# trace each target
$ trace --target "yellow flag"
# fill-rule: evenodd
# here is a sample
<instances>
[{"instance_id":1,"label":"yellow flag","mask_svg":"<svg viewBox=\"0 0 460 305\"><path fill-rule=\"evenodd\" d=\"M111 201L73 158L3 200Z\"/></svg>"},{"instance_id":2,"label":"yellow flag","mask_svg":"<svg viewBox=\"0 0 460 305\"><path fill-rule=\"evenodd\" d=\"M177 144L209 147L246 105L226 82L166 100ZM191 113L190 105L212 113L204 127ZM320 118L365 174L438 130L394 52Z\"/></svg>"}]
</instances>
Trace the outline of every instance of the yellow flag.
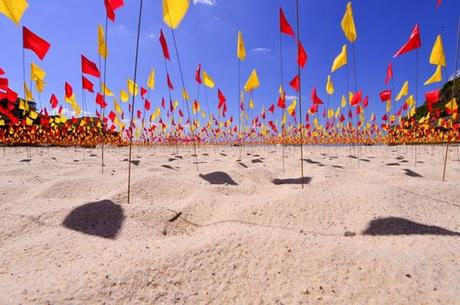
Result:
<instances>
[{"instance_id":1,"label":"yellow flag","mask_svg":"<svg viewBox=\"0 0 460 305\"><path fill-rule=\"evenodd\" d=\"M348 95L349 99L349 102L351 106L351 101L352 101L354 96L353 92L350 91Z\"/></svg>"},{"instance_id":2,"label":"yellow flag","mask_svg":"<svg viewBox=\"0 0 460 305\"><path fill-rule=\"evenodd\" d=\"M25 11L28 7L28 2L25 0L0 0L0 13L4 14L7 17L18 25Z\"/></svg>"},{"instance_id":3,"label":"yellow flag","mask_svg":"<svg viewBox=\"0 0 460 305\"><path fill-rule=\"evenodd\" d=\"M244 91L247 92L251 91L259 87L260 85L257 73L255 69L254 68L246 83L244 86Z\"/></svg>"},{"instance_id":4,"label":"yellow flag","mask_svg":"<svg viewBox=\"0 0 460 305\"><path fill-rule=\"evenodd\" d=\"M410 106L414 106L415 104L415 100L413 95L411 95L406 99L405 103Z\"/></svg>"},{"instance_id":5,"label":"yellow flag","mask_svg":"<svg viewBox=\"0 0 460 305\"><path fill-rule=\"evenodd\" d=\"M104 95L110 97L110 96L114 96L113 92L103 83L101 84L102 90L104 93Z\"/></svg>"},{"instance_id":6,"label":"yellow flag","mask_svg":"<svg viewBox=\"0 0 460 305\"><path fill-rule=\"evenodd\" d=\"M445 107L451 114L459 112L458 111L458 105L456 101L456 98L453 98L450 102L446 103Z\"/></svg>"},{"instance_id":7,"label":"yellow flag","mask_svg":"<svg viewBox=\"0 0 460 305\"><path fill-rule=\"evenodd\" d=\"M204 85L210 88L214 88L215 84L212 78L203 70L202 72L203 82Z\"/></svg>"},{"instance_id":8,"label":"yellow flag","mask_svg":"<svg viewBox=\"0 0 460 305\"><path fill-rule=\"evenodd\" d=\"M189 0L162 0L163 8L163 20L165 24L174 29L178 27L185 15L189 7Z\"/></svg>"},{"instance_id":9,"label":"yellow flag","mask_svg":"<svg viewBox=\"0 0 460 305\"><path fill-rule=\"evenodd\" d=\"M37 79L35 83L36 84L36 88L39 93L42 93L44 90L44 88L46 84L44 81L45 80Z\"/></svg>"},{"instance_id":10,"label":"yellow flag","mask_svg":"<svg viewBox=\"0 0 460 305\"><path fill-rule=\"evenodd\" d=\"M127 82L128 86L128 91L130 95L135 96L137 95L139 91L138 86L135 82L130 79L129 78Z\"/></svg>"},{"instance_id":11,"label":"yellow flag","mask_svg":"<svg viewBox=\"0 0 460 305\"><path fill-rule=\"evenodd\" d=\"M444 50L441 35L438 35L435 42L430 56L430 60L429 60L431 64L444 67L446 66L446 62Z\"/></svg>"},{"instance_id":12,"label":"yellow flag","mask_svg":"<svg viewBox=\"0 0 460 305\"><path fill-rule=\"evenodd\" d=\"M386 111L388 114L391 110L391 101L387 101L386 104Z\"/></svg>"},{"instance_id":13,"label":"yellow flag","mask_svg":"<svg viewBox=\"0 0 460 305\"><path fill-rule=\"evenodd\" d=\"M248 106L250 109L254 109L254 103L252 99L253 98L250 98Z\"/></svg>"},{"instance_id":14,"label":"yellow flag","mask_svg":"<svg viewBox=\"0 0 460 305\"><path fill-rule=\"evenodd\" d=\"M438 65L435 72L434 73L424 84L424 85L428 85L434 83L442 81L442 78L441 67L442 66Z\"/></svg>"},{"instance_id":15,"label":"yellow flag","mask_svg":"<svg viewBox=\"0 0 460 305\"><path fill-rule=\"evenodd\" d=\"M114 108L116 112L121 114L123 112L119 104L115 98L114 101Z\"/></svg>"},{"instance_id":16,"label":"yellow flag","mask_svg":"<svg viewBox=\"0 0 460 305\"><path fill-rule=\"evenodd\" d=\"M103 58L107 58L108 54L108 51L105 39L105 35L103 27L99 23L98 30L98 50L99 56L101 56Z\"/></svg>"},{"instance_id":17,"label":"yellow flag","mask_svg":"<svg viewBox=\"0 0 460 305\"><path fill-rule=\"evenodd\" d=\"M152 69L149 75L148 82L147 80L147 85L149 89L153 90L155 85L155 71L156 70Z\"/></svg>"},{"instance_id":18,"label":"yellow flag","mask_svg":"<svg viewBox=\"0 0 460 305\"><path fill-rule=\"evenodd\" d=\"M127 102L129 98L129 96L126 91L122 90L120 90L120 98L123 103Z\"/></svg>"},{"instance_id":19,"label":"yellow flag","mask_svg":"<svg viewBox=\"0 0 460 305\"><path fill-rule=\"evenodd\" d=\"M342 95L341 103L341 107L343 108L346 107L346 99L344 95Z\"/></svg>"},{"instance_id":20,"label":"yellow flag","mask_svg":"<svg viewBox=\"0 0 460 305\"><path fill-rule=\"evenodd\" d=\"M31 91L28 87L26 82L24 82L25 99L28 101L32 101L33 100L33 96Z\"/></svg>"},{"instance_id":21,"label":"yellow flag","mask_svg":"<svg viewBox=\"0 0 460 305\"><path fill-rule=\"evenodd\" d=\"M189 101L189 99L190 99L188 94L186 90L184 89L183 88L182 93L183 98L185 101Z\"/></svg>"},{"instance_id":22,"label":"yellow flag","mask_svg":"<svg viewBox=\"0 0 460 305\"><path fill-rule=\"evenodd\" d=\"M338 119L340 115L341 111L341 107L339 107L341 106L337 107L335 114L335 118Z\"/></svg>"},{"instance_id":23,"label":"yellow flag","mask_svg":"<svg viewBox=\"0 0 460 305\"><path fill-rule=\"evenodd\" d=\"M44 79L46 76L46 72L39 67L39 66L32 62L31 65L31 80L35 81L40 80L44 80Z\"/></svg>"},{"instance_id":24,"label":"yellow flag","mask_svg":"<svg viewBox=\"0 0 460 305\"><path fill-rule=\"evenodd\" d=\"M334 87L331 79L331 75L328 75L327 79L326 90L329 95L335 94L334 93Z\"/></svg>"},{"instance_id":25,"label":"yellow flag","mask_svg":"<svg viewBox=\"0 0 460 305\"><path fill-rule=\"evenodd\" d=\"M357 36L354 20L353 15L351 2L348 2L346 9L345 15L342 19L341 24L342 29L347 39L352 43L356 40Z\"/></svg>"},{"instance_id":26,"label":"yellow flag","mask_svg":"<svg viewBox=\"0 0 460 305\"><path fill-rule=\"evenodd\" d=\"M409 87L409 85L408 81L405 81L400 91L395 100L398 101L404 96L407 96Z\"/></svg>"},{"instance_id":27,"label":"yellow flag","mask_svg":"<svg viewBox=\"0 0 460 305\"><path fill-rule=\"evenodd\" d=\"M237 56L239 60L244 61L246 57L246 52L244 44L243 36L241 31L238 32L237 45Z\"/></svg>"},{"instance_id":28,"label":"yellow flag","mask_svg":"<svg viewBox=\"0 0 460 305\"><path fill-rule=\"evenodd\" d=\"M282 125L285 125L286 123L287 118L286 117L286 112L283 112L281 124L282 122Z\"/></svg>"},{"instance_id":29,"label":"yellow flag","mask_svg":"<svg viewBox=\"0 0 460 305\"><path fill-rule=\"evenodd\" d=\"M294 99L291 104L292 105L288 106L287 110L290 115L292 116L294 115L297 103L297 101L298 100Z\"/></svg>"},{"instance_id":30,"label":"yellow flag","mask_svg":"<svg viewBox=\"0 0 460 305\"><path fill-rule=\"evenodd\" d=\"M333 63L331 70L331 72L333 72L337 70L343 66L347 64L347 44L343 45L341 53L336 57Z\"/></svg>"},{"instance_id":31,"label":"yellow flag","mask_svg":"<svg viewBox=\"0 0 460 305\"><path fill-rule=\"evenodd\" d=\"M411 109L410 109L408 114L409 118L413 117L415 115L416 111L415 112L415 107L411 107Z\"/></svg>"}]
</instances>

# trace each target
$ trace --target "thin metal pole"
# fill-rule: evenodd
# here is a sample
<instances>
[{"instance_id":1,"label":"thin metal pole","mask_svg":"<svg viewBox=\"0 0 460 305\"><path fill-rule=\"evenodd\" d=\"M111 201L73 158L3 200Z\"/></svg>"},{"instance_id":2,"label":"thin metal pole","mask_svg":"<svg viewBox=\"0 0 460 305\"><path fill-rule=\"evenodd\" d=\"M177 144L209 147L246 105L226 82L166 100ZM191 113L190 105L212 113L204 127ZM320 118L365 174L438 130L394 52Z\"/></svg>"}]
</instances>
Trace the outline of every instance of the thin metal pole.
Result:
<instances>
[{"instance_id":1,"label":"thin metal pole","mask_svg":"<svg viewBox=\"0 0 460 305\"><path fill-rule=\"evenodd\" d=\"M300 138L301 168L301 178L302 190L304 187L304 183L303 152L303 133L302 112L302 101L301 80L301 69L300 64L297 64L297 69L299 80L299 110ZM300 39L299 13L299 0L296 0L296 12L297 34L297 43L299 43Z\"/></svg>"},{"instance_id":2,"label":"thin metal pole","mask_svg":"<svg viewBox=\"0 0 460 305\"><path fill-rule=\"evenodd\" d=\"M131 112L130 125L128 130L130 131L129 153L128 164L128 204L130 203L131 177L131 165L132 151L133 129L133 120L135 100L135 96L133 93L131 107ZM143 0L140 0L140 4L138 20L137 38L136 47L135 59L134 72L134 78L133 80L135 85L137 78L137 68L138 58L139 46L140 34L142 14Z\"/></svg>"}]
</instances>

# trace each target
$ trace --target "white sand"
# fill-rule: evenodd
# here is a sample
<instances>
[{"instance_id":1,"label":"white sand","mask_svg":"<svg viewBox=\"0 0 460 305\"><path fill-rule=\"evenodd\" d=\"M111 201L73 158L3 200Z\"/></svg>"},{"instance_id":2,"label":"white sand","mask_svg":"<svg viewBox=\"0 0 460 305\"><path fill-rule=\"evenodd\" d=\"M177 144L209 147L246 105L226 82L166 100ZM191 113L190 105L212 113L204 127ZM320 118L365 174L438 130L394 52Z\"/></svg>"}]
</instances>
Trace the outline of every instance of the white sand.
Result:
<instances>
[{"instance_id":1,"label":"white sand","mask_svg":"<svg viewBox=\"0 0 460 305\"><path fill-rule=\"evenodd\" d=\"M274 185L272 179L299 178L299 148L287 148L286 172L282 172L281 147L245 147L241 161L248 167L238 164L239 148L199 148L200 174L223 172L229 175L238 185L213 185L199 177L189 148L179 150L182 160L172 155L173 148L133 149L139 165L133 165L132 204L127 205L127 148L111 148L107 151L105 174L100 174L100 150L86 150L85 158L83 149L31 148L31 162L19 162L27 158L26 148L0 148L0 214L0 304L363 304L460 304L460 233L460 204L460 165L455 147L450 154L446 182L441 182L444 146L418 148L418 164L415 168L413 147L366 147L362 149L360 167L357 160L346 156L358 153L350 148L305 147L305 176L312 178L303 191L298 184ZM62 223L77 206L103 201L89 206L77 222L70 220L71 230ZM121 227L113 239L80 231L96 231L103 225L102 234L116 232L116 221ZM374 236L364 234L371 221L384 217L368 229ZM423 177L407 176L405 169L411 170ZM174 210L183 214L174 221L168 222L175 215ZM343 236L346 231L356 232L356 236Z\"/></svg>"}]
</instances>

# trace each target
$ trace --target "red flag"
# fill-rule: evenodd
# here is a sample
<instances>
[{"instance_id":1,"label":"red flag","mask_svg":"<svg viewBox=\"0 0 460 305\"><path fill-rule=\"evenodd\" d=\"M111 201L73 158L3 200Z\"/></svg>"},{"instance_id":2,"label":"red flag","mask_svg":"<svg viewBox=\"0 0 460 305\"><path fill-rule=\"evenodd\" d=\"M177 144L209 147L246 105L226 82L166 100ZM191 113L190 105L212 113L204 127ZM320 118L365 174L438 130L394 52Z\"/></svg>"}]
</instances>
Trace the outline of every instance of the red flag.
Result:
<instances>
[{"instance_id":1,"label":"red flag","mask_svg":"<svg viewBox=\"0 0 460 305\"><path fill-rule=\"evenodd\" d=\"M104 5L105 3L107 17L113 22L115 22L115 10L116 10L122 6L124 5L124 4L123 0L104 0Z\"/></svg>"},{"instance_id":2,"label":"red flag","mask_svg":"<svg viewBox=\"0 0 460 305\"><path fill-rule=\"evenodd\" d=\"M82 73L88 74L98 78L100 77L100 73L95 63L91 61L83 55L81 55L81 63Z\"/></svg>"},{"instance_id":3,"label":"red flag","mask_svg":"<svg viewBox=\"0 0 460 305\"><path fill-rule=\"evenodd\" d=\"M151 105L150 101L146 100L145 99L144 107L146 111L149 111L151 107Z\"/></svg>"},{"instance_id":4,"label":"red flag","mask_svg":"<svg viewBox=\"0 0 460 305\"><path fill-rule=\"evenodd\" d=\"M137 110L137 118L140 119L141 119L142 115L142 112L139 110Z\"/></svg>"},{"instance_id":5,"label":"red flag","mask_svg":"<svg viewBox=\"0 0 460 305\"><path fill-rule=\"evenodd\" d=\"M145 99L145 94L147 93L147 89L146 89L143 87L141 87L141 98L144 99Z\"/></svg>"},{"instance_id":6,"label":"red flag","mask_svg":"<svg viewBox=\"0 0 460 305\"><path fill-rule=\"evenodd\" d=\"M16 103L18 98L18 94L14 91L12 89L8 88L6 93L6 97L8 101L12 103Z\"/></svg>"},{"instance_id":7,"label":"red flag","mask_svg":"<svg viewBox=\"0 0 460 305\"><path fill-rule=\"evenodd\" d=\"M172 83L170 79L169 72L167 75L167 84L170 90L173 90L174 88Z\"/></svg>"},{"instance_id":8,"label":"red flag","mask_svg":"<svg viewBox=\"0 0 460 305\"><path fill-rule=\"evenodd\" d=\"M195 74L195 79L199 85L200 84L202 83L201 76L201 65L200 63L197 67Z\"/></svg>"},{"instance_id":9,"label":"red flag","mask_svg":"<svg viewBox=\"0 0 460 305\"><path fill-rule=\"evenodd\" d=\"M298 42L298 46L297 61L298 65L304 68L305 65L307 61L308 57L300 40Z\"/></svg>"},{"instance_id":10,"label":"red flag","mask_svg":"<svg viewBox=\"0 0 460 305\"><path fill-rule=\"evenodd\" d=\"M9 84L9 82L7 78L0 78L0 89L4 91L7 91Z\"/></svg>"},{"instance_id":11,"label":"red flag","mask_svg":"<svg viewBox=\"0 0 460 305\"><path fill-rule=\"evenodd\" d=\"M0 69L0 75L6 74L5 73L4 71L1 67Z\"/></svg>"},{"instance_id":12,"label":"red flag","mask_svg":"<svg viewBox=\"0 0 460 305\"><path fill-rule=\"evenodd\" d=\"M164 110L165 108L165 101L163 96L161 103L161 106Z\"/></svg>"},{"instance_id":13,"label":"red flag","mask_svg":"<svg viewBox=\"0 0 460 305\"><path fill-rule=\"evenodd\" d=\"M388 85L389 81L393 78L393 72L392 63L389 63L389 64L387 68L386 76L385 80L385 84Z\"/></svg>"},{"instance_id":14,"label":"red flag","mask_svg":"<svg viewBox=\"0 0 460 305\"><path fill-rule=\"evenodd\" d=\"M23 47L24 49L28 49L32 51L42 60L43 60L47 53L50 47L50 44L46 41L32 32L27 28L23 26Z\"/></svg>"},{"instance_id":15,"label":"red flag","mask_svg":"<svg viewBox=\"0 0 460 305\"><path fill-rule=\"evenodd\" d=\"M323 104L323 101L317 96L316 87L313 87L313 88L312 92L311 97L313 104L318 105Z\"/></svg>"},{"instance_id":16,"label":"red flag","mask_svg":"<svg viewBox=\"0 0 460 305\"><path fill-rule=\"evenodd\" d=\"M352 99L351 101L351 105L354 106L358 105L361 101L362 97L362 90L360 90L355 94L354 94Z\"/></svg>"},{"instance_id":17,"label":"red flag","mask_svg":"<svg viewBox=\"0 0 460 305\"><path fill-rule=\"evenodd\" d=\"M168 60L170 60L170 56L166 40L163 34L162 30L160 30L160 36L159 40L161 45L164 57Z\"/></svg>"},{"instance_id":18,"label":"red flag","mask_svg":"<svg viewBox=\"0 0 460 305\"><path fill-rule=\"evenodd\" d=\"M291 36L294 38L294 32L288 22L285 16L283 9L280 7L279 11L280 25L280 32Z\"/></svg>"},{"instance_id":19,"label":"red flag","mask_svg":"<svg viewBox=\"0 0 460 305\"><path fill-rule=\"evenodd\" d=\"M104 96L99 93L97 93L96 100L96 104L100 106L102 107L100 108L104 108L108 105L107 104L104 99Z\"/></svg>"},{"instance_id":20,"label":"red flag","mask_svg":"<svg viewBox=\"0 0 460 305\"><path fill-rule=\"evenodd\" d=\"M421 47L421 42L420 35L419 26L420 25L416 24L412 32L408 41L400 48L393 57L395 58L401 55Z\"/></svg>"},{"instance_id":21,"label":"red flag","mask_svg":"<svg viewBox=\"0 0 460 305\"><path fill-rule=\"evenodd\" d=\"M298 73L290 82L289 84L295 91L299 92L300 90L300 77Z\"/></svg>"},{"instance_id":22,"label":"red flag","mask_svg":"<svg viewBox=\"0 0 460 305\"><path fill-rule=\"evenodd\" d=\"M82 88L92 93L94 93L93 84L94 83L91 83L88 79L83 76L82 77Z\"/></svg>"},{"instance_id":23,"label":"red flag","mask_svg":"<svg viewBox=\"0 0 460 305\"><path fill-rule=\"evenodd\" d=\"M385 90L379 93L380 97L380 98L382 102L390 101L391 99L391 90Z\"/></svg>"},{"instance_id":24,"label":"red flag","mask_svg":"<svg viewBox=\"0 0 460 305\"><path fill-rule=\"evenodd\" d=\"M368 98L368 96L366 96L363 101L363 106L365 109L368 105L368 101L369 103Z\"/></svg>"},{"instance_id":25,"label":"red flag","mask_svg":"<svg viewBox=\"0 0 460 305\"><path fill-rule=\"evenodd\" d=\"M277 106L282 109L285 109L286 106L285 99L281 96L280 95L277 103Z\"/></svg>"},{"instance_id":26,"label":"red flag","mask_svg":"<svg viewBox=\"0 0 460 305\"><path fill-rule=\"evenodd\" d=\"M50 102L52 109L55 109L57 106L59 102L55 95L53 93L50 99Z\"/></svg>"},{"instance_id":27,"label":"red flag","mask_svg":"<svg viewBox=\"0 0 460 305\"><path fill-rule=\"evenodd\" d=\"M275 110L275 105L273 104L269 107L268 111L269 109L269 112L273 114Z\"/></svg>"},{"instance_id":28,"label":"red flag","mask_svg":"<svg viewBox=\"0 0 460 305\"><path fill-rule=\"evenodd\" d=\"M110 119L113 123L116 117L116 114L112 111L111 110L108 116L109 120Z\"/></svg>"},{"instance_id":29,"label":"red flag","mask_svg":"<svg viewBox=\"0 0 460 305\"><path fill-rule=\"evenodd\" d=\"M433 91L426 92L425 95L426 103L427 101L428 111L431 112L432 110L432 106L439 101L440 91L441 90L431 90Z\"/></svg>"},{"instance_id":30,"label":"red flag","mask_svg":"<svg viewBox=\"0 0 460 305\"><path fill-rule=\"evenodd\" d=\"M65 82L65 97L70 98L72 97L73 93L73 89L71 85L69 83Z\"/></svg>"},{"instance_id":31,"label":"red flag","mask_svg":"<svg viewBox=\"0 0 460 305\"><path fill-rule=\"evenodd\" d=\"M442 2L442 0L437 0L436 7L437 9L441 6Z\"/></svg>"},{"instance_id":32,"label":"red flag","mask_svg":"<svg viewBox=\"0 0 460 305\"><path fill-rule=\"evenodd\" d=\"M221 91L222 90L218 89L218 97L219 101L218 108L219 109L223 106L225 105L226 101L226 99L224 95Z\"/></svg>"}]
</instances>

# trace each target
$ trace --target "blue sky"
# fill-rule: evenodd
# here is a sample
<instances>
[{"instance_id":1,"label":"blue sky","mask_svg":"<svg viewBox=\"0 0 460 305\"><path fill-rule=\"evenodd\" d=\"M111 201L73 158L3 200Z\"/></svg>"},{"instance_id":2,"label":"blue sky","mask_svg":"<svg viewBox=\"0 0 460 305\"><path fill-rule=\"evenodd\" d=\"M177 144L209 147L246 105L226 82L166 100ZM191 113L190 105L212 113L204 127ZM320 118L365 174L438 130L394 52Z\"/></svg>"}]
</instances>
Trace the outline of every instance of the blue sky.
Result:
<instances>
[{"instance_id":1,"label":"blue sky","mask_svg":"<svg viewBox=\"0 0 460 305\"><path fill-rule=\"evenodd\" d=\"M237 78L236 37L238 29L243 32L248 57L241 65L241 76L243 85L253 68L257 69L262 86L252 94L258 114L261 107L276 102L280 78L280 61L278 9L280 5L284 8L287 18L295 30L295 0L191 0L190 9L176 33L186 85L191 97L195 98L197 89L194 79L195 68L200 62L226 96L230 115L237 113ZM459 11L458 0L444 0L439 10L435 9L436 0L356 0L352 2L358 35L356 46L358 88L362 88L370 98L369 110L381 115L385 108L378 98L378 93L386 88L384 82L386 68L393 55L407 40L414 25L420 23L422 42L419 67L419 104L424 91L440 88L439 84L423 87L423 83L436 69L427 62L437 34L442 34L447 60L447 72L449 76L453 73L456 38L456 30ZM21 23L50 42L52 46L43 63L32 53L26 51L26 60L28 67L31 60L37 63L47 72L45 92L41 96L42 103L47 106L51 93L55 93L60 101L64 103L64 82L69 81L73 85L78 101L81 96L80 53L97 62L97 25L105 21L105 11L102 0L29 0L30 7L26 12ZM311 105L310 94L312 86L317 86L319 96L326 102L325 82L333 60L346 40L340 28L340 21L345 11L347 0L300 0L301 38L309 57L306 67L302 72L303 95L307 97L303 102L304 111ZM167 97L164 63L158 39L161 27L165 32L173 59L169 68L175 88L180 88L180 80L170 32L162 22L161 0L145 0L144 5L139 60L138 84L145 84L151 67L156 69L156 89L149 95L154 108L159 105L162 97ZM125 6L118 10L116 23L109 23L108 43L109 49L107 84L118 95L120 89L126 89L126 80L133 77L134 57L139 0L125 0ZM0 16L0 26L2 34L2 55L0 59L0 67L5 70L10 81L10 86L22 94L22 28L17 26L4 16ZM415 92L415 51L393 60L394 76L394 90L398 91L405 80L409 80L411 92ZM296 72L296 49L293 40L283 35L285 87ZM346 93L346 71L343 67L332 75L336 92L331 98L331 107L339 105L341 95ZM211 110L215 112L217 103L217 89L207 90ZM89 111L94 111L94 98L88 95ZM180 90L176 89L172 98L180 100ZM287 95L295 95L291 89L287 89ZM128 105L123 104L126 113ZM136 105L141 105L139 97ZM97 81L93 78L96 87Z\"/></svg>"}]
</instances>

